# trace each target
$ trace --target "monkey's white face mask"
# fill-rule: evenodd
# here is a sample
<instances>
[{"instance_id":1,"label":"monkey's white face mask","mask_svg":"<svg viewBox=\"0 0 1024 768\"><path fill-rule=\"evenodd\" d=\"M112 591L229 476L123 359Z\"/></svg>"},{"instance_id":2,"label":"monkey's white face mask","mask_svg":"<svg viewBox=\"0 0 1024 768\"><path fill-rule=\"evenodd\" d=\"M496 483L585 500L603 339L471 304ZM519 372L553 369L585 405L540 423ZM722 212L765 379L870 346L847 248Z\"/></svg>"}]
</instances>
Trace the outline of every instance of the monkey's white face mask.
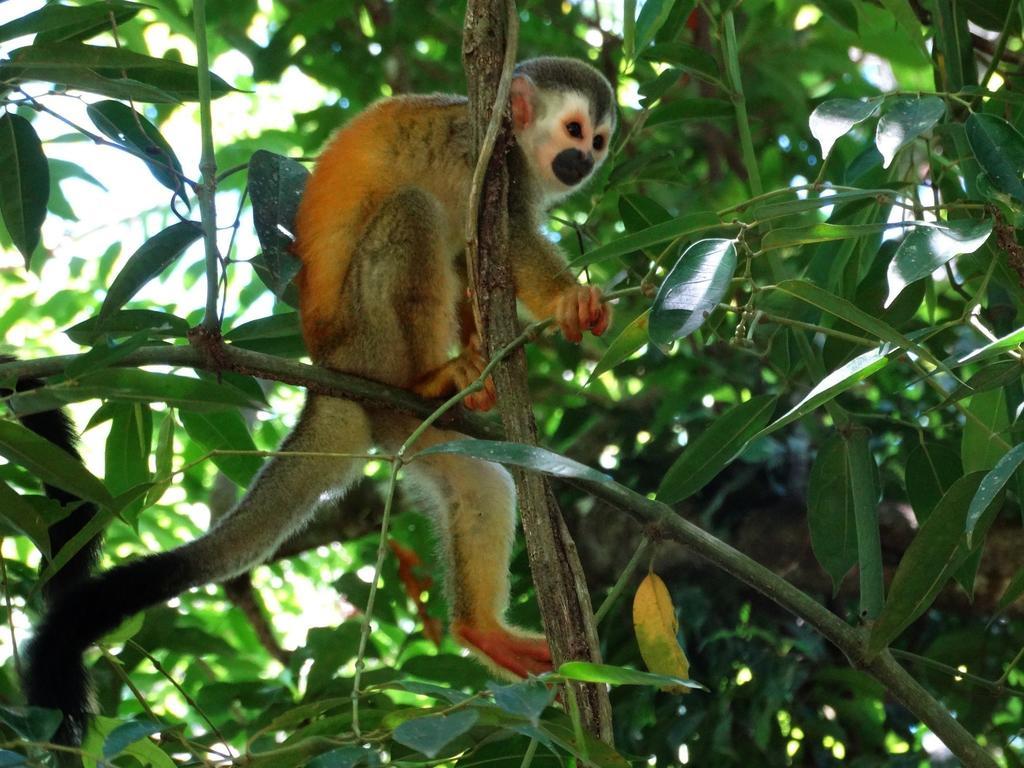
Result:
<instances>
[{"instance_id":1,"label":"monkey's white face mask","mask_svg":"<svg viewBox=\"0 0 1024 768\"><path fill-rule=\"evenodd\" d=\"M591 115L595 112L586 94L570 91L540 91L527 77L517 76L512 83L512 107L514 131L519 145L541 183L546 203L555 202L580 188L601 165L607 156L610 137L614 126L607 121L594 125Z\"/></svg>"}]
</instances>

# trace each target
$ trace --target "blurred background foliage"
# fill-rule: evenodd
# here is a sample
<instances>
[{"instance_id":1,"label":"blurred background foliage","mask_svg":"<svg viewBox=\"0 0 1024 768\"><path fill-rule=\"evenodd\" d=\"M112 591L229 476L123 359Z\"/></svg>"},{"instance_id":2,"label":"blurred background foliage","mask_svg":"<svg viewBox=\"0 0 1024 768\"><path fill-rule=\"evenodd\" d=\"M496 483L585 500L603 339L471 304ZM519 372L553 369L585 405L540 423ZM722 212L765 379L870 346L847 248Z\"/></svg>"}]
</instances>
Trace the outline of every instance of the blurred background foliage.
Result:
<instances>
[{"instance_id":1,"label":"blurred background foliage","mask_svg":"<svg viewBox=\"0 0 1024 768\"><path fill-rule=\"evenodd\" d=\"M544 446L606 471L627 487L673 502L681 513L802 587L854 624L865 603L853 565L872 564L890 580L930 513L942 506L947 545L922 544L904 569L947 584L915 615L893 599L926 595L920 585L889 592L890 641L917 678L1008 767L1024 764L1022 479L1019 472L1024 255L1018 230L1024 210L1024 90L1021 6L1013 0L633 1L524 0L520 5L520 56L567 55L590 61L615 84L622 110L613 157L587 191L554 209L547 229L593 283L625 290L610 335L576 347L547 335L528 349L535 408ZM260 464L258 455L206 457L213 449L273 450L295 419L302 393L292 387L226 374L234 395L188 386L161 366L145 381L109 365L133 349L178 343L202 317L205 287L202 249L188 226L152 240L182 217L199 217L188 182L198 177L199 134L193 69L191 2L97 2L75 18L34 1L0 3L0 187L0 318L5 350L27 360L93 350L93 357L49 381L48 396L72 403L88 466L115 495L153 482L107 526L106 563L190 540L226 509ZM432 534L414 499L402 499L390 536L423 560L403 560L427 598L421 607L409 600L395 557L385 562L364 679L363 739L352 738L349 698L362 614L372 577L385 468L373 464L351 496L328 503L314 524L250 577L192 592L132 623L90 656L102 719L86 749L115 765L221 764L229 753L259 766L448 763L485 766L562 764L581 749L565 716L548 709L543 688L462 701L487 687L488 674L445 637L436 645L423 630L446 616ZM462 91L462 4L421 0L210 0L206 26L214 74L220 244L227 260L223 321L229 342L294 359L304 354L287 293L287 269L258 244L246 182L254 151L312 160L332 131L375 99L404 92ZM613 688L616 747L632 764L932 766L955 764L943 744L801 621L669 542L654 541L647 557L671 589L693 676L711 690L682 697L642 686ZM30 470L13 462L1 465L4 579L0 724L4 765L45 762L46 714L20 711L16 650L39 615L40 520L54 519ZM719 294L694 288L700 330L661 346L646 337L651 297L682 251L708 236L728 242L739 265L714 277ZM622 574L645 533L620 512L559 487L597 605ZM599 626L608 663L642 667L632 630L628 588ZM963 530L980 474L997 469L1002 492L969 543ZM755 429L699 438L722 418L759 395L774 408ZM514 621L539 626L524 552L513 562ZM434 729L449 738L433 754L401 727L427 712L450 712ZM81 41L163 60L155 69L127 60L86 60ZM873 548L852 534L854 515L877 515L881 542ZM95 324L113 281L132 262L137 273ZM599 764L625 764L592 744L589 758ZM725 441L738 455L700 461ZM969 494L945 495L961 476L974 484ZM870 366L859 356L887 342ZM821 139L836 141L823 163ZM146 242L152 254L128 260Z\"/></svg>"}]
</instances>

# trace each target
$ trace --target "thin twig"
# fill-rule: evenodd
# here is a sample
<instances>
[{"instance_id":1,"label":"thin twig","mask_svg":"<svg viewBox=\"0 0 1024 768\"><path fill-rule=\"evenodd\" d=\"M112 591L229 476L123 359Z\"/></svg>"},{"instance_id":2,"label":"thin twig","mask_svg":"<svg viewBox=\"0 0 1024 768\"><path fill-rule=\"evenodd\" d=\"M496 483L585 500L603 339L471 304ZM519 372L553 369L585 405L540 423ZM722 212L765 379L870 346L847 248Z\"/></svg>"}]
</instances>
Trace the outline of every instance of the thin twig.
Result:
<instances>
[{"instance_id":1,"label":"thin twig","mask_svg":"<svg viewBox=\"0 0 1024 768\"><path fill-rule=\"evenodd\" d=\"M601 605L594 615L595 624L600 624L601 622L614 606L622 592L634 574L651 542L645 534L641 540L630 560Z\"/></svg>"},{"instance_id":2,"label":"thin twig","mask_svg":"<svg viewBox=\"0 0 1024 768\"><path fill-rule=\"evenodd\" d=\"M196 189L198 198L205 246L207 281L207 297L205 314L202 323L203 329L212 336L220 336L220 322L218 311L219 270L222 263L217 244L217 234L215 197L217 182L216 163L212 131L212 93L206 32L205 0L193 0L193 17L197 58L197 79L200 113L200 125L202 149L200 163L201 182Z\"/></svg>"},{"instance_id":3,"label":"thin twig","mask_svg":"<svg viewBox=\"0 0 1024 768\"><path fill-rule=\"evenodd\" d=\"M147 658L159 674L168 680L171 684L185 700L188 705L196 712L220 743L225 744L230 743L194 699L161 663L158 659L136 641L130 639L125 643Z\"/></svg>"},{"instance_id":4,"label":"thin twig","mask_svg":"<svg viewBox=\"0 0 1024 768\"><path fill-rule=\"evenodd\" d=\"M365 651L368 643L373 612L380 579L387 550L387 539L398 476L403 463L400 454L393 459L381 523L380 536L374 570L362 623L353 679L353 685L351 694L353 723L353 730L357 738L362 738L359 717L360 684L365 661Z\"/></svg>"}]
</instances>

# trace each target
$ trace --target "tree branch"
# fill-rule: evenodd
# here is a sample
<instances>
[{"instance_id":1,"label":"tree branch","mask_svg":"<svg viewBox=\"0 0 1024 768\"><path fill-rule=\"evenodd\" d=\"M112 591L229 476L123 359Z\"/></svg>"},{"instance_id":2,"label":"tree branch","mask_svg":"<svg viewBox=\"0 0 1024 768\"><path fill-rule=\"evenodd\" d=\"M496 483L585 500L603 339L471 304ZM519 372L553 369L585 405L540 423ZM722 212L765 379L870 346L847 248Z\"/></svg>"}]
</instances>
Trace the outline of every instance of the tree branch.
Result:
<instances>
[{"instance_id":1,"label":"tree branch","mask_svg":"<svg viewBox=\"0 0 1024 768\"><path fill-rule=\"evenodd\" d=\"M117 367L136 367L150 365L164 365L216 372L225 370L302 387L314 393L351 399L361 402L383 406L425 418L437 411L438 401L424 400L406 390L394 388L371 380L224 344L216 362L211 360L199 350L189 346L163 346L142 348L117 361ZM82 355L64 355L27 361L23 360L0 364L0 380L14 380L23 377L47 377L62 374L67 366ZM461 410L444 414L438 424L477 437L500 438L504 431L493 421Z\"/></svg>"},{"instance_id":2,"label":"tree branch","mask_svg":"<svg viewBox=\"0 0 1024 768\"><path fill-rule=\"evenodd\" d=\"M478 235L467 246L475 246L477 283L474 287L480 304L481 330L487 352L493 355L518 334L515 288L508 259L508 171L505 158L512 141L506 99L499 103L500 114L492 106L511 78L511 57L504 54L514 46L518 19L513 0L501 4L479 0L467 2L463 52L475 145L482 148L490 119L502 118L502 130L498 133L482 188L478 217L466 225ZM588 591L578 556L546 477L513 468L528 553L542 617L555 663L576 659L600 662L599 644ZM537 443L524 355L521 347L495 368L494 377L505 428L510 440L530 445ZM612 740L611 710L607 692L603 686L574 684L574 697L579 706L582 722L591 733L610 744Z\"/></svg>"}]
</instances>

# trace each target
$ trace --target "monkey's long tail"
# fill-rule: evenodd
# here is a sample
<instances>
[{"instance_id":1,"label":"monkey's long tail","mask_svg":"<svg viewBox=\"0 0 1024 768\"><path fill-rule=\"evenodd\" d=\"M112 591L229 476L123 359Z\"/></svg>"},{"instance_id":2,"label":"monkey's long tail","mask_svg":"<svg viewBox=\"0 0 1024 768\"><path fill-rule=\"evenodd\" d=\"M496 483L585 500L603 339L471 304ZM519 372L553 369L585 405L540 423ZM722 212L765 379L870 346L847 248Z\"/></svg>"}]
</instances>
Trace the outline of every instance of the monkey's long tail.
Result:
<instances>
[{"instance_id":1,"label":"monkey's long tail","mask_svg":"<svg viewBox=\"0 0 1024 768\"><path fill-rule=\"evenodd\" d=\"M56 737L59 743L78 744L83 737L88 717L90 682L82 657L86 650L126 619L144 609L178 595L204 579L178 550L140 558L88 578L53 599L28 648L24 687L30 705L62 710L64 718Z\"/></svg>"},{"instance_id":2,"label":"monkey's long tail","mask_svg":"<svg viewBox=\"0 0 1024 768\"><path fill-rule=\"evenodd\" d=\"M49 528L50 551L53 556L82 530L94 517L96 510L92 503L82 502L74 495L58 487L45 484L44 488L47 496L64 506L75 504L72 512ZM17 417L20 422L29 429L80 461L73 424L64 410L57 409ZM44 587L44 594L48 603L88 577L97 559L101 543L100 537L96 536L78 550L74 556L52 576ZM44 384L39 378L23 377L14 386L15 391L26 391L40 387ZM6 355L0 355L0 363L14 362L16 358ZM0 389L0 395L11 395L10 389Z\"/></svg>"},{"instance_id":3,"label":"monkey's long tail","mask_svg":"<svg viewBox=\"0 0 1024 768\"><path fill-rule=\"evenodd\" d=\"M82 657L86 649L136 612L181 593L197 581L197 576L179 553L173 552L142 558L98 575L91 575L102 544L98 534L82 547L43 587L47 610L27 649L23 686L29 705L58 709L65 715L62 724L54 738L59 743L72 745L80 742L85 730L90 694L89 678ZM45 485L46 495L64 505L75 505L70 514L49 528L51 554L55 554L90 523L96 512L95 506L59 488ZM73 424L65 412L58 409L18 417L23 425L80 461ZM42 386L43 381L26 376L16 383L15 391L26 391ZM12 362L14 358L0 354L0 362ZM10 390L0 389L0 395L10 394Z\"/></svg>"}]
</instances>

